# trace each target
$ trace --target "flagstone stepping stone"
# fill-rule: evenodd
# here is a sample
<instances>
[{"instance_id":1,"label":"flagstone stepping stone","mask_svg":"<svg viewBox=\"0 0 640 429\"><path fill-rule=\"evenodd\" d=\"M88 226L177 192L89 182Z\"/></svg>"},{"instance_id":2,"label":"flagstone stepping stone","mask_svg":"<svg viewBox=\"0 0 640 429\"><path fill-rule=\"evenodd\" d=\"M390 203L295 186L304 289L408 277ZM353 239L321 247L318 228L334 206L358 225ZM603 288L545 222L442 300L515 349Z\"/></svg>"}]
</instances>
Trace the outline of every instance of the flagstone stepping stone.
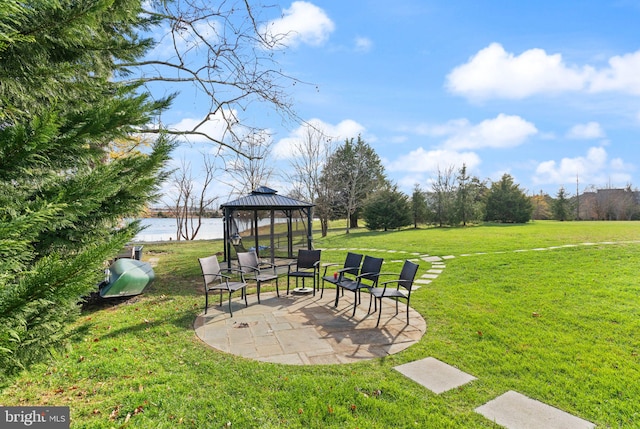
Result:
<instances>
[{"instance_id":1,"label":"flagstone stepping stone","mask_svg":"<svg viewBox=\"0 0 640 429\"><path fill-rule=\"evenodd\" d=\"M477 379L475 377L432 357L429 357L394 367L397 371L435 393L439 394L463 385Z\"/></svg>"},{"instance_id":2,"label":"flagstone stepping stone","mask_svg":"<svg viewBox=\"0 0 640 429\"><path fill-rule=\"evenodd\" d=\"M438 276L438 274L424 274L420 277L427 279L436 279Z\"/></svg>"},{"instance_id":3,"label":"flagstone stepping stone","mask_svg":"<svg viewBox=\"0 0 640 429\"><path fill-rule=\"evenodd\" d=\"M442 260L439 256L428 256L430 257L426 257L422 258L425 262L438 262Z\"/></svg>"},{"instance_id":4,"label":"flagstone stepping stone","mask_svg":"<svg viewBox=\"0 0 640 429\"><path fill-rule=\"evenodd\" d=\"M429 269L431 270L427 270L427 273L438 274L440 274L444 271L441 269Z\"/></svg>"},{"instance_id":5,"label":"flagstone stepping stone","mask_svg":"<svg viewBox=\"0 0 640 429\"><path fill-rule=\"evenodd\" d=\"M475 411L497 424L510 429L531 429L535 428L556 429L588 429L595 428L595 424L533 399L514 391L509 391L497 398L479 407Z\"/></svg>"},{"instance_id":6,"label":"flagstone stepping stone","mask_svg":"<svg viewBox=\"0 0 640 429\"><path fill-rule=\"evenodd\" d=\"M432 280L424 279L416 279L415 281L414 279L414 284L429 284L433 281Z\"/></svg>"}]
</instances>

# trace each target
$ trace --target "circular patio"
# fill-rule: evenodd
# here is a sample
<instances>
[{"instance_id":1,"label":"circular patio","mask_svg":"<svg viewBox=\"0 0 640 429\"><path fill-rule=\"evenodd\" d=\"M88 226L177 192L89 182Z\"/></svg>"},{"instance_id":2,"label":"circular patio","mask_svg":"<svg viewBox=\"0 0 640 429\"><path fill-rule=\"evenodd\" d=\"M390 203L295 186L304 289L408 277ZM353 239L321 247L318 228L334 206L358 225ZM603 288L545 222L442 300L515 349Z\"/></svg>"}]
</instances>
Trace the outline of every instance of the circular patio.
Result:
<instances>
[{"instance_id":1,"label":"circular patio","mask_svg":"<svg viewBox=\"0 0 640 429\"><path fill-rule=\"evenodd\" d=\"M340 297L338 308L334 307L335 289L326 289L322 299L319 294L297 295L281 292L279 299L274 292L262 292L260 305L255 294L248 296L249 306L245 308L244 301L236 294L232 301L233 317L229 316L228 301L223 300L223 306L217 306L218 302L214 297L206 315L202 313L195 319L194 328L197 336L207 344L221 351L260 361L294 365L335 364L351 363L397 353L418 342L426 330L426 322L418 312L409 308L410 325L406 325L406 305L400 303L398 316L395 312L395 303L389 299L385 299L379 327L376 327L378 312L367 313L369 306L368 294L364 292L362 301L352 318L354 294L348 293Z\"/></svg>"}]
</instances>

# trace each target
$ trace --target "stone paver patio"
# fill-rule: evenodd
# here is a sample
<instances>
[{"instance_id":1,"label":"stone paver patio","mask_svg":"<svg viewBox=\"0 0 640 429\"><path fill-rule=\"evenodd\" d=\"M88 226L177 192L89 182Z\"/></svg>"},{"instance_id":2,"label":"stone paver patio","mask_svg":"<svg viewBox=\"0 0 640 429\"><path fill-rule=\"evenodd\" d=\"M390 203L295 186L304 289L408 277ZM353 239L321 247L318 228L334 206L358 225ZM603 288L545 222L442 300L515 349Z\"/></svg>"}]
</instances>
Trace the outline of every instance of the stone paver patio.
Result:
<instances>
[{"instance_id":1,"label":"stone paver patio","mask_svg":"<svg viewBox=\"0 0 640 429\"><path fill-rule=\"evenodd\" d=\"M354 362L393 354L405 349L420 340L426 330L426 323L420 314L410 308L410 324L406 325L406 306L400 302L399 315L395 316L395 304L385 301L379 327L376 328L377 313L368 314L369 302L368 294L364 293L362 301L352 318L354 294L347 294L340 298L338 309L334 307L335 290L327 289L322 299L319 294L297 295L281 293L279 299L274 292L261 293L261 304L257 303L255 295L248 295L249 306L245 308L244 303L236 297L232 301L233 317L229 316L228 304L223 299L223 306L218 306L217 298L213 299L207 314L200 314L194 324L196 334L202 341L219 350L260 361L299 365L316 364L337 364Z\"/></svg>"},{"instance_id":2,"label":"stone paver patio","mask_svg":"<svg viewBox=\"0 0 640 429\"><path fill-rule=\"evenodd\" d=\"M338 308L334 307L335 291L329 288L321 299L318 291L315 297L310 294L304 296L283 294L278 298L274 292L262 294L262 305L255 302L255 296L249 295L249 308L237 299L232 302L234 317L229 316L226 301L221 307L214 304L209 307L208 314L200 314L194 324L195 333L202 341L219 350L259 361L298 365L350 363L397 353L416 343L426 332L426 323L420 314L410 308L410 324L406 325L406 306L401 302L398 315L395 315L395 306L388 303L383 306L380 326L376 328L377 312L368 313L368 294L364 293L364 301L357 308L355 316L351 317L353 309L353 293L341 298ZM491 421L508 429L593 429L595 424L513 391L509 391L474 410ZM394 367L397 371L435 393L440 394L474 381L475 377L432 357L428 357ZM416 260L431 263L431 268L414 281L414 291L438 278L447 266L444 261L454 259L453 255L438 257L415 253ZM367 251L380 249L340 249Z\"/></svg>"}]
</instances>

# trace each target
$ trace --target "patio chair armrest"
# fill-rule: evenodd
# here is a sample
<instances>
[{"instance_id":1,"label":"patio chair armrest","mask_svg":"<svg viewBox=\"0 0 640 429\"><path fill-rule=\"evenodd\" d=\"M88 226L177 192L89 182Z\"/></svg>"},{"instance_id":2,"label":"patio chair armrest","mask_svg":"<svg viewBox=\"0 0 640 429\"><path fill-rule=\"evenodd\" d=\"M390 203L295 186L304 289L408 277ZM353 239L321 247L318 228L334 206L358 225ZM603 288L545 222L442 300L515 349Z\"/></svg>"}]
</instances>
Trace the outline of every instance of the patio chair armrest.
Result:
<instances>
[{"instance_id":1,"label":"patio chair armrest","mask_svg":"<svg viewBox=\"0 0 640 429\"><path fill-rule=\"evenodd\" d=\"M389 280L381 282L378 283L379 286L384 286L382 287L386 288L386 285L390 283L400 283L400 279L396 279L392 280Z\"/></svg>"},{"instance_id":2,"label":"patio chair armrest","mask_svg":"<svg viewBox=\"0 0 640 429\"><path fill-rule=\"evenodd\" d=\"M244 276L245 272L243 270L235 268L225 268L224 271L231 272L235 272L239 273L241 278L242 282L245 282ZM232 277L228 275L220 273L219 275L227 281L232 279Z\"/></svg>"},{"instance_id":3,"label":"patio chair armrest","mask_svg":"<svg viewBox=\"0 0 640 429\"><path fill-rule=\"evenodd\" d=\"M345 267L338 270L336 271L339 273L346 272L352 270L360 268L358 267Z\"/></svg>"},{"instance_id":4,"label":"patio chair armrest","mask_svg":"<svg viewBox=\"0 0 640 429\"><path fill-rule=\"evenodd\" d=\"M359 279L366 276L374 276L378 277L380 274L381 273L373 272L369 272L367 273L362 273L356 276L355 279Z\"/></svg>"},{"instance_id":5,"label":"patio chair armrest","mask_svg":"<svg viewBox=\"0 0 640 429\"><path fill-rule=\"evenodd\" d=\"M324 274L325 276L329 267L341 265L338 263L325 263L326 264L323 264L324 270Z\"/></svg>"},{"instance_id":6,"label":"patio chair armrest","mask_svg":"<svg viewBox=\"0 0 640 429\"><path fill-rule=\"evenodd\" d=\"M275 264L268 262L260 261L260 262L257 268L260 269L262 269L261 266L265 266L265 268L275 268L276 266Z\"/></svg>"},{"instance_id":7,"label":"patio chair armrest","mask_svg":"<svg viewBox=\"0 0 640 429\"><path fill-rule=\"evenodd\" d=\"M257 272L258 274L260 273L260 269L258 267L250 266L243 266L242 268L242 272L244 273L248 273L248 271L253 272Z\"/></svg>"}]
</instances>

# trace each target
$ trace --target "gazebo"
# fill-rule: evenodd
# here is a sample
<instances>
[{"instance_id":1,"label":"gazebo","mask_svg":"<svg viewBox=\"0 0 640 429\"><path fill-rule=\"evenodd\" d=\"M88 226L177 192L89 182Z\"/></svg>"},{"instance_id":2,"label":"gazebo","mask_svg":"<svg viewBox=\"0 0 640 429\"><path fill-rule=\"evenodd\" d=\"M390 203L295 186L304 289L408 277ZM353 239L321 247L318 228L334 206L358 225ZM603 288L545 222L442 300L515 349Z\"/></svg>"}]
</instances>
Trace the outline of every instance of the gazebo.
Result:
<instances>
[{"instance_id":1,"label":"gazebo","mask_svg":"<svg viewBox=\"0 0 640 429\"><path fill-rule=\"evenodd\" d=\"M296 244L297 248L312 249L312 210L313 204L283 196L277 195L277 191L262 185L248 195L220 206L223 212L224 228L224 256L229 268L231 267L231 248L239 245L241 238L238 222L239 215L244 212L245 218L250 224L249 230L253 232L250 237L253 241L252 245L259 257L265 257L267 253L271 261L275 263L276 253L287 258L294 258L294 235L301 238ZM259 226L261 215L265 218L267 213L270 220L269 235L263 235L269 241L262 240L262 246L259 231ZM276 214L282 214L287 224L287 234L280 234L276 237L275 229L276 221ZM293 228L293 218L297 213L303 225L302 234L296 234ZM284 254L279 245L281 237L286 239L286 245Z\"/></svg>"}]
</instances>

